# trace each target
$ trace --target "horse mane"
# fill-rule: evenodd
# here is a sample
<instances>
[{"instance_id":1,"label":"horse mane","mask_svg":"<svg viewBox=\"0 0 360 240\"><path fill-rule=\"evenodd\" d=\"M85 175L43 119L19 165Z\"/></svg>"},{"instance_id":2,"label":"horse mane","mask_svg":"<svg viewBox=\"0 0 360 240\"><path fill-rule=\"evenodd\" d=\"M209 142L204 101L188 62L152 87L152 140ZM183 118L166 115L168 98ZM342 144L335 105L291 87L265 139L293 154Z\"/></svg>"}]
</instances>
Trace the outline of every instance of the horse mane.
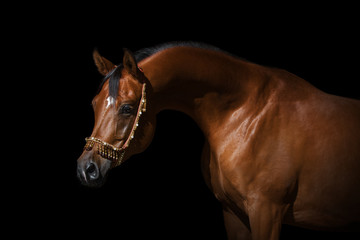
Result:
<instances>
[{"instance_id":1,"label":"horse mane","mask_svg":"<svg viewBox=\"0 0 360 240\"><path fill-rule=\"evenodd\" d=\"M222 50L219 48L212 45L200 42L188 41L175 41L173 42L169 42L157 45L153 47L144 48L137 51L134 54L136 61L138 62L153 55L154 54L167 49L175 47L183 47L181 46L187 47L191 47L205 49L221 52L229 55L234 56L234 55Z\"/></svg>"}]
</instances>

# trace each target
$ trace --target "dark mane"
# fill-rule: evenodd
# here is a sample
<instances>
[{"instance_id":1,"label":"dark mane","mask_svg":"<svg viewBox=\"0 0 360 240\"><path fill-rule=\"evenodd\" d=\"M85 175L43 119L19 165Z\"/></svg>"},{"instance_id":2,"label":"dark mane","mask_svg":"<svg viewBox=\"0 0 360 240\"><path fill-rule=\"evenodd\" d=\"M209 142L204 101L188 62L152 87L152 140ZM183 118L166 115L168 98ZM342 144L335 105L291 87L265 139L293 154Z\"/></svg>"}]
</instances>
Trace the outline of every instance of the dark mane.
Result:
<instances>
[{"instance_id":1,"label":"dark mane","mask_svg":"<svg viewBox=\"0 0 360 240\"><path fill-rule=\"evenodd\" d=\"M174 42L170 42L161 44L153 47L145 48L139 50L134 53L135 57L137 62L138 62L156 53L173 47L186 46L198 48L207 49L222 52L231 55L233 54L231 54L222 50L221 49L211 45L205 43L188 41L178 41Z\"/></svg>"}]
</instances>

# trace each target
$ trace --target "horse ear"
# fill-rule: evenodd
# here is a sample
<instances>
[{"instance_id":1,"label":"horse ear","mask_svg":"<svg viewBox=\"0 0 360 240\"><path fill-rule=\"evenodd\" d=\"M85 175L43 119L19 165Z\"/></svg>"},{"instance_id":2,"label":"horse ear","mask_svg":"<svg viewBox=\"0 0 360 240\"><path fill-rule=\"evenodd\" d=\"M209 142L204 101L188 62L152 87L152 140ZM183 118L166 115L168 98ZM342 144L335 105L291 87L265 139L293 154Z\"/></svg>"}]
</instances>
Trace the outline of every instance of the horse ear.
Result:
<instances>
[{"instance_id":1,"label":"horse ear","mask_svg":"<svg viewBox=\"0 0 360 240\"><path fill-rule=\"evenodd\" d=\"M126 69L131 73L137 75L138 67L137 68L137 63L133 54L131 51L125 48L124 49L123 64L125 68Z\"/></svg>"},{"instance_id":2,"label":"horse ear","mask_svg":"<svg viewBox=\"0 0 360 240\"><path fill-rule=\"evenodd\" d=\"M95 49L93 53L93 58L97 67L99 72L104 76L106 76L108 72L112 70L115 66L112 62L101 56L97 50Z\"/></svg>"}]
</instances>

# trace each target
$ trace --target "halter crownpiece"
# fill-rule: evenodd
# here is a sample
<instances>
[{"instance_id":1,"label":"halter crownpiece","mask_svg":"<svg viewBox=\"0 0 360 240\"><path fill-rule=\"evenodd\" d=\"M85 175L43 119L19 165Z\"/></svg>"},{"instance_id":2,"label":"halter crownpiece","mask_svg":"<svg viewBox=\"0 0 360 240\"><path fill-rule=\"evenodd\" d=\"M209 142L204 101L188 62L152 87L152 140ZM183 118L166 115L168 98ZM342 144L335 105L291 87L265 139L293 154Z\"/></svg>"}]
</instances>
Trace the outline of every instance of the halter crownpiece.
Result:
<instances>
[{"instance_id":1,"label":"halter crownpiece","mask_svg":"<svg viewBox=\"0 0 360 240\"><path fill-rule=\"evenodd\" d=\"M106 159L112 161L112 167L117 167L122 163L125 153L126 148L129 146L130 142L134 137L135 131L139 125L138 123L141 116L143 112L146 112L146 85L144 82L142 90L142 97L141 97L138 109L135 120L130 133L127 139L123 145L119 148L115 147L115 146L104 141L98 138L93 137L89 137L85 138L86 143L84 147L84 150L88 151L92 150L95 144L97 144L97 154Z\"/></svg>"}]
</instances>

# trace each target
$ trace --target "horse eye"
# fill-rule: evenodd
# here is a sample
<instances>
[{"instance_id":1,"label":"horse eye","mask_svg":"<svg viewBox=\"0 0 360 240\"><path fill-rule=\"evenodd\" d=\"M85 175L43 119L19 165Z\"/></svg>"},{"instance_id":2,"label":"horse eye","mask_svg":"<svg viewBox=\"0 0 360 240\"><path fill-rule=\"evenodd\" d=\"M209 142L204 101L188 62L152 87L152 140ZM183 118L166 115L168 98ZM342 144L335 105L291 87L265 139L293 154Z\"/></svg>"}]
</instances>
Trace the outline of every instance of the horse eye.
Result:
<instances>
[{"instance_id":1,"label":"horse eye","mask_svg":"<svg viewBox=\"0 0 360 240\"><path fill-rule=\"evenodd\" d=\"M131 105L127 104L122 106L120 111L122 115L123 114L131 114L133 109L133 107Z\"/></svg>"}]
</instances>

